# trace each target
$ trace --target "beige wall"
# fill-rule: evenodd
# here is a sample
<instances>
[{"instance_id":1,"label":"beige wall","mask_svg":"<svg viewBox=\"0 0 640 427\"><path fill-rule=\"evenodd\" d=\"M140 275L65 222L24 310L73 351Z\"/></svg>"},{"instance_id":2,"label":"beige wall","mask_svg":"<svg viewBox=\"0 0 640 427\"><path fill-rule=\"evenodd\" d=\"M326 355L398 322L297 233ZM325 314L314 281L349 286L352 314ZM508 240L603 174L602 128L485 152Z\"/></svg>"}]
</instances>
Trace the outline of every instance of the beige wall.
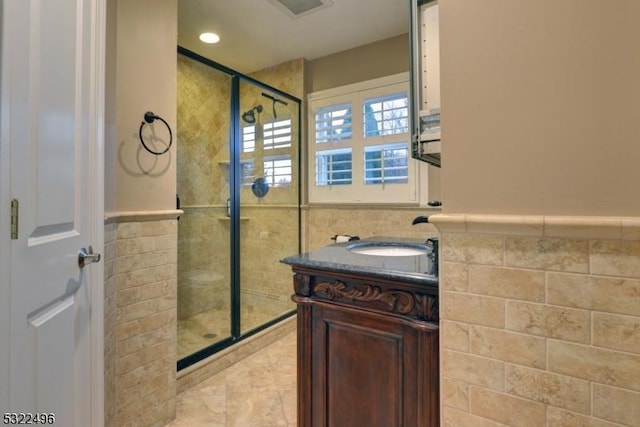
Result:
<instances>
[{"instance_id":1,"label":"beige wall","mask_svg":"<svg viewBox=\"0 0 640 427\"><path fill-rule=\"evenodd\" d=\"M640 178L640 128L637 124L640 116L640 67L635 40L640 38L636 17L640 15L640 3L630 0L611 2L575 0L516 1L490 0L480 2L451 0L441 3L441 45L443 156L442 185L445 212L611 215L637 215L640 211L640 200L635 191Z\"/></svg>"},{"instance_id":2,"label":"beige wall","mask_svg":"<svg viewBox=\"0 0 640 427\"><path fill-rule=\"evenodd\" d=\"M107 5L107 33L105 145L105 208L107 219L105 226L105 426L163 426L175 417L176 371L176 264L177 230L175 206L176 178L175 173L176 145L165 155L155 156L143 150L138 138L138 131L145 112L150 110L164 118L171 126L175 138L176 92L177 0L108 0ZM158 136L167 140L168 134L160 122L152 125Z\"/></svg>"},{"instance_id":3,"label":"beige wall","mask_svg":"<svg viewBox=\"0 0 640 427\"><path fill-rule=\"evenodd\" d=\"M309 91L313 92L404 72L409 71L409 46L408 33L391 38L312 60L308 61L309 83Z\"/></svg>"},{"instance_id":4,"label":"beige wall","mask_svg":"<svg viewBox=\"0 0 640 427\"><path fill-rule=\"evenodd\" d=\"M109 0L109 25L107 55L107 124L105 187L105 209L107 213L175 209L175 146L167 153L161 156L152 155L143 149L137 134L146 111L152 111L167 121L173 131L175 145L176 121L176 84L177 0L147 0L131 1ZM159 138L167 142L168 134L162 123L156 121L144 131L154 129ZM158 150L165 146L158 144Z\"/></svg>"},{"instance_id":5,"label":"beige wall","mask_svg":"<svg viewBox=\"0 0 640 427\"><path fill-rule=\"evenodd\" d=\"M640 4L631 0L611 2L573 0L528 2L449 0L440 4L443 150L442 189L445 214L432 218L441 233L440 313L441 317L441 396L443 425L475 427L481 425L535 426L638 426L640 345L636 339L640 313L630 301L638 298L640 256L638 218L640 199L634 194L640 175L636 160L640 157L638 117L640 113L640 64L634 42L640 35L634 18L640 11Z\"/></svg>"}]
</instances>

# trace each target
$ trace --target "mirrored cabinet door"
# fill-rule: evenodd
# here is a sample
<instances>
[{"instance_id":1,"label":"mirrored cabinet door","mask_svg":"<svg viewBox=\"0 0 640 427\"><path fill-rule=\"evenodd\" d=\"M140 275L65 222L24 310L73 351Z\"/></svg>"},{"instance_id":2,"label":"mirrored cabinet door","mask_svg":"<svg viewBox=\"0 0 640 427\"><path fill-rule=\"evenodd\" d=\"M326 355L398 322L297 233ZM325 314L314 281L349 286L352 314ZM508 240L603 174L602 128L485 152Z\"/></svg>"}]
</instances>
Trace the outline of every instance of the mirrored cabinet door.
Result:
<instances>
[{"instance_id":1,"label":"mirrored cabinet door","mask_svg":"<svg viewBox=\"0 0 640 427\"><path fill-rule=\"evenodd\" d=\"M441 167L440 98L439 8L438 0L410 0L411 17L410 37L411 49L411 85L412 157L427 162L435 166Z\"/></svg>"}]
</instances>

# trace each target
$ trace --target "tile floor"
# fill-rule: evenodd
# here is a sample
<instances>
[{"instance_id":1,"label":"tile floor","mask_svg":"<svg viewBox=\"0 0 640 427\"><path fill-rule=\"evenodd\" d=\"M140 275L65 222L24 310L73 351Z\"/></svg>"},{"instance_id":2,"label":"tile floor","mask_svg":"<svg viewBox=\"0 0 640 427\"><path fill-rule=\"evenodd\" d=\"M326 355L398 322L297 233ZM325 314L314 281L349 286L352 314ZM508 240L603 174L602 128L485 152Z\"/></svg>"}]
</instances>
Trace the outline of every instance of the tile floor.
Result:
<instances>
[{"instance_id":1,"label":"tile floor","mask_svg":"<svg viewBox=\"0 0 640 427\"><path fill-rule=\"evenodd\" d=\"M289 334L265 348L220 372L191 389L179 394L177 400L177 418L166 427L257 427L296 426L296 332Z\"/></svg>"},{"instance_id":2,"label":"tile floor","mask_svg":"<svg viewBox=\"0 0 640 427\"><path fill-rule=\"evenodd\" d=\"M230 307L221 307L199 313L186 318L178 318L178 360L191 354L230 336ZM278 303L265 297L256 297L248 298L243 294L243 305L241 311L241 322L243 333L295 309L295 305Z\"/></svg>"}]
</instances>

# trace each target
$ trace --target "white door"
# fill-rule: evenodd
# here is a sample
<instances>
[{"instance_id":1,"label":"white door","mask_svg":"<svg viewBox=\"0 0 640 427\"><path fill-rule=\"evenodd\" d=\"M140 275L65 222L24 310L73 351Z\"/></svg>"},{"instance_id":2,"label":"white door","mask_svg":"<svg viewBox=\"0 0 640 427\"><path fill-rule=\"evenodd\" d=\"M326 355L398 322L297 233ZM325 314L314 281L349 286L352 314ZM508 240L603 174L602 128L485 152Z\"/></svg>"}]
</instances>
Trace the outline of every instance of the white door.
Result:
<instances>
[{"instance_id":1,"label":"white door","mask_svg":"<svg viewBox=\"0 0 640 427\"><path fill-rule=\"evenodd\" d=\"M0 332L0 407L3 424L26 423L35 415L41 423L55 420L55 425L84 427L103 424L102 314L103 282L101 264L91 263L80 269L78 262L78 250L91 244L98 253L103 247L103 181L104 25L104 0L2 0L1 134L0 189L2 216L0 255L0 295L3 299ZM18 203L18 235L10 237L8 210L13 199Z\"/></svg>"}]
</instances>

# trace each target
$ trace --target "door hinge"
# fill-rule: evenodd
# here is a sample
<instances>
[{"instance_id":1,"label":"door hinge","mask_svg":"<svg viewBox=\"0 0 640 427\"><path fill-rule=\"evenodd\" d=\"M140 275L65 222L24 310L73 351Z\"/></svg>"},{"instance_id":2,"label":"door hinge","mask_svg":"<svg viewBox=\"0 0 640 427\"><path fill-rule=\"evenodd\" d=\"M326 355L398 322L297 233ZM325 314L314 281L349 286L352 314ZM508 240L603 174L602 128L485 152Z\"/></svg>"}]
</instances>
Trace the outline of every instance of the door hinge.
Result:
<instances>
[{"instance_id":1,"label":"door hinge","mask_svg":"<svg viewBox=\"0 0 640 427\"><path fill-rule=\"evenodd\" d=\"M19 205L19 201L16 199L12 199L11 204L11 240L18 240L18 225Z\"/></svg>"}]
</instances>

